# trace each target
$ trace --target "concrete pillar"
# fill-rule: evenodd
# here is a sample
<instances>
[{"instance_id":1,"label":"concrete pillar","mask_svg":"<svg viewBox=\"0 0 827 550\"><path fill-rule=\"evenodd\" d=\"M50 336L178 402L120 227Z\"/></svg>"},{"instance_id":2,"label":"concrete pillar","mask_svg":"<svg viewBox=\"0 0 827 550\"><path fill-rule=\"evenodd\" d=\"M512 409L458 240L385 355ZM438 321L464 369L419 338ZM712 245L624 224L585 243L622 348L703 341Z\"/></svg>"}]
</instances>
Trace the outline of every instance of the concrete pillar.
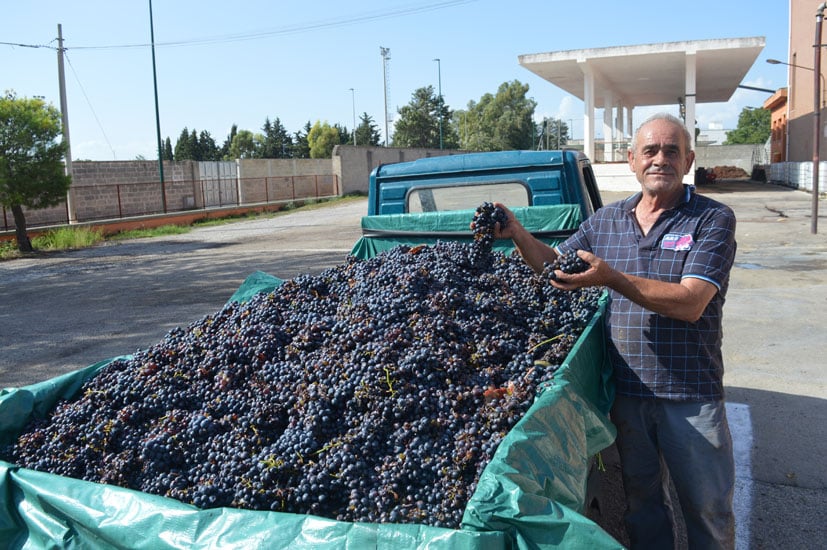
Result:
<instances>
[{"instance_id":1,"label":"concrete pillar","mask_svg":"<svg viewBox=\"0 0 827 550\"><path fill-rule=\"evenodd\" d=\"M691 142L690 143L693 150L695 146L696 112L696 56L695 52L687 52L686 57L685 71L686 75L685 92L685 103L686 125L690 133Z\"/></svg>"},{"instance_id":2,"label":"concrete pillar","mask_svg":"<svg viewBox=\"0 0 827 550\"><path fill-rule=\"evenodd\" d=\"M613 96L611 90L607 89L604 93L603 132L604 139L603 154L604 162L611 162L613 159L613 131L614 127L613 106Z\"/></svg>"},{"instance_id":3,"label":"concrete pillar","mask_svg":"<svg viewBox=\"0 0 827 550\"><path fill-rule=\"evenodd\" d=\"M578 61L584 76L584 152L589 159L593 160L595 151L594 136L594 112L595 108L594 95L594 77L590 67L586 61Z\"/></svg>"}]
</instances>

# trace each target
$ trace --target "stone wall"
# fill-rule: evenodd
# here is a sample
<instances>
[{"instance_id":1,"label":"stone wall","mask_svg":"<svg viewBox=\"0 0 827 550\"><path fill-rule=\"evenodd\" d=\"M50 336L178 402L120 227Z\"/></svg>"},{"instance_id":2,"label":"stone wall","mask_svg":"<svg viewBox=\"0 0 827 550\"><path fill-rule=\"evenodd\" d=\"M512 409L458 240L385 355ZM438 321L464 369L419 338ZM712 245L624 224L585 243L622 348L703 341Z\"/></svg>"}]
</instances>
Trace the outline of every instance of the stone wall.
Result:
<instances>
[{"instance_id":1,"label":"stone wall","mask_svg":"<svg viewBox=\"0 0 827 550\"><path fill-rule=\"evenodd\" d=\"M77 221L92 221L157 213L172 212L194 209L293 201L307 198L337 196L355 193L367 194L371 170L381 165L415 160L419 158L464 153L464 151L431 149L409 149L339 145L334 148L332 159L248 159L220 163L225 174L218 178L206 175L205 164L192 161L164 162L164 191L162 195L157 161L115 161L99 162L85 161L73 163L73 182L71 191ZM696 167L737 166L749 173L766 152L763 145L701 146L696 148ZM68 211L65 203L52 208L26 211L27 222L31 227L68 223ZM10 212L4 209L1 230L13 229L14 223Z\"/></svg>"},{"instance_id":2,"label":"stone wall","mask_svg":"<svg viewBox=\"0 0 827 550\"><path fill-rule=\"evenodd\" d=\"M381 165L415 160L421 158L465 153L466 151L414 148L403 149L374 146L367 147L344 145L337 145L333 151L333 171L341 181L341 194L360 193L367 194L370 174L374 168Z\"/></svg>"}]
</instances>

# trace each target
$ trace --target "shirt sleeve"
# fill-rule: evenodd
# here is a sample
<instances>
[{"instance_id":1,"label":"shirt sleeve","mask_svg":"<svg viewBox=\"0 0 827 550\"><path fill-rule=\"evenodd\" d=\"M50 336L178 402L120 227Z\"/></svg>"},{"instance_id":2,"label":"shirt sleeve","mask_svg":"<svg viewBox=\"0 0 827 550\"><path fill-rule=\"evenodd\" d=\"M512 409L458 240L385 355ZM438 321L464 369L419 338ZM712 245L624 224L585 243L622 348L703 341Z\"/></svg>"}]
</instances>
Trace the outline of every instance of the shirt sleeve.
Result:
<instances>
[{"instance_id":1,"label":"shirt sleeve","mask_svg":"<svg viewBox=\"0 0 827 550\"><path fill-rule=\"evenodd\" d=\"M734 261L736 250L735 232L736 220L732 210L723 205L719 208L709 211L704 223L700 224L695 237L696 241L687 257L682 274L682 278L698 278L712 283L720 290L725 286Z\"/></svg>"}]
</instances>

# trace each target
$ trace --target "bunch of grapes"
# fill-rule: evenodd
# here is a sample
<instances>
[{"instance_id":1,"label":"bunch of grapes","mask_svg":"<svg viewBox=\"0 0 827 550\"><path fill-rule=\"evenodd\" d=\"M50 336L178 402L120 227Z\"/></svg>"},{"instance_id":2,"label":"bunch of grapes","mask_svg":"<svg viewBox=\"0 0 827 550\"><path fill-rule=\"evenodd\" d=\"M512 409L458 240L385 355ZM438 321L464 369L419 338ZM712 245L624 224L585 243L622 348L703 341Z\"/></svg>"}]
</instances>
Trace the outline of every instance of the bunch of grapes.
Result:
<instances>
[{"instance_id":1,"label":"bunch of grapes","mask_svg":"<svg viewBox=\"0 0 827 550\"><path fill-rule=\"evenodd\" d=\"M554 262L545 264L543 273L545 278L552 280L557 280L556 269L568 274L581 273L585 271L589 268L589 264L579 257L575 251L570 251L562 255L558 255Z\"/></svg>"},{"instance_id":2,"label":"bunch of grapes","mask_svg":"<svg viewBox=\"0 0 827 550\"><path fill-rule=\"evenodd\" d=\"M33 420L13 444L0 451L0 458L31 469L163 495L201 508L228 507L313 514L342 521L413 523L456 528L484 467L489 463L499 443L532 404L537 386L550 378L596 310L598 291L559 292L534 274L521 260L490 251L484 266L467 263L476 243L438 242L431 246L400 246L368 260L349 258L338 267L288 280L271 293L261 293L243 304L233 303L187 326L173 329L156 345L108 364L71 399L59 402L47 417Z\"/></svg>"},{"instance_id":3,"label":"bunch of grapes","mask_svg":"<svg viewBox=\"0 0 827 550\"><path fill-rule=\"evenodd\" d=\"M507 222L507 216L502 208L490 202L484 202L476 210L471 225L474 237L474 244L471 248L470 260L472 265L477 265L482 261L489 257L491 251L495 240L494 235L495 225L499 223L501 228L505 226Z\"/></svg>"}]
</instances>

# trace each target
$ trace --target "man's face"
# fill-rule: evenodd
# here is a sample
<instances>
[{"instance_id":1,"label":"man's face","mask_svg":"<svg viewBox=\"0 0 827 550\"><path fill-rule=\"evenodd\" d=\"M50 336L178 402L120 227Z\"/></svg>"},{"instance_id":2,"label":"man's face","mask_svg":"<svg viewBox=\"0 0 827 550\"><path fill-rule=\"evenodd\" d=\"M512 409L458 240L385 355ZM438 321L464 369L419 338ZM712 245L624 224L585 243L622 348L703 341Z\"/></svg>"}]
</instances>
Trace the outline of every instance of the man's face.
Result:
<instances>
[{"instance_id":1,"label":"man's face","mask_svg":"<svg viewBox=\"0 0 827 550\"><path fill-rule=\"evenodd\" d=\"M683 177L688 171L694 159L694 152L686 153L689 144L685 143L684 135L680 127L667 120L653 120L639 129L638 137L635 149L629 151L628 158L630 167L645 190L653 192L674 190L681 187Z\"/></svg>"}]
</instances>

